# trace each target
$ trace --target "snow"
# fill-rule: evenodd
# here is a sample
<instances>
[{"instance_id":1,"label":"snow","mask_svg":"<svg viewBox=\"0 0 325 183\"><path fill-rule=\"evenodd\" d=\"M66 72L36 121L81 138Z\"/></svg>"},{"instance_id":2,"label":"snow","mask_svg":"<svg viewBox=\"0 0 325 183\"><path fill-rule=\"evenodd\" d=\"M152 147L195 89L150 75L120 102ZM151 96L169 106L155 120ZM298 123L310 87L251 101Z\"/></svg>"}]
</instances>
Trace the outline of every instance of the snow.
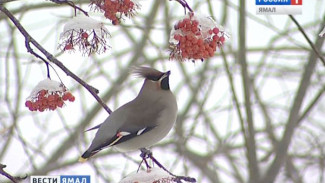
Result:
<instances>
[{"instance_id":1,"label":"snow","mask_svg":"<svg viewBox=\"0 0 325 183\"><path fill-rule=\"evenodd\" d=\"M108 31L102 22L96 20L84 15L79 15L75 17L74 17L67 22L64 27L63 33L60 34L61 38L65 36L65 33L68 33L73 30L77 31L82 30L86 30L90 31L94 30L99 37L102 37L102 33L107 32L109 32ZM103 29L104 31L104 32L102 31Z\"/></svg>"},{"instance_id":2,"label":"snow","mask_svg":"<svg viewBox=\"0 0 325 183\"><path fill-rule=\"evenodd\" d=\"M222 26L217 24L211 17L204 16L196 13L191 17L190 13L188 13L182 20L186 18L190 18L192 20L197 20L199 23L200 31L202 35L203 38L205 39L212 36L207 32L212 29L216 27L221 31L218 34L219 38L220 37L224 34L226 39L230 38L230 35L226 32ZM183 35L182 31L179 29L175 30L175 28L171 29L170 38L169 42L174 45L178 44L178 41L174 39L174 35L177 34ZM179 22L175 23L178 24L178 23Z\"/></svg>"},{"instance_id":3,"label":"snow","mask_svg":"<svg viewBox=\"0 0 325 183\"><path fill-rule=\"evenodd\" d=\"M142 170L138 172L134 172L128 175L122 180L118 183L151 183L155 182L159 183L160 182L164 182L168 183L168 182L172 183L173 182L172 179L173 177L166 172L160 168L152 168L147 171Z\"/></svg>"},{"instance_id":4,"label":"snow","mask_svg":"<svg viewBox=\"0 0 325 183\"><path fill-rule=\"evenodd\" d=\"M66 90L65 86L61 83L57 81L52 80L48 78L47 79L40 81L32 91L30 95L27 99L33 98L33 97L37 96L38 92L42 90L48 90L48 92L64 92Z\"/></svg>"},{"instance_id":5,"label":"snow","mask_svg":"<svg viewBox=\"0 0 325 183\"><path fill-rule=\"evenodd\" d=\"M77 30L82 29L86 30L99 29L104 28L103 23L94 19L91 18L87 16L81 15L77 15L79 16L74 17L65 24L64 28L64 32L71 30Z\"/></svg>"}]
</instances>

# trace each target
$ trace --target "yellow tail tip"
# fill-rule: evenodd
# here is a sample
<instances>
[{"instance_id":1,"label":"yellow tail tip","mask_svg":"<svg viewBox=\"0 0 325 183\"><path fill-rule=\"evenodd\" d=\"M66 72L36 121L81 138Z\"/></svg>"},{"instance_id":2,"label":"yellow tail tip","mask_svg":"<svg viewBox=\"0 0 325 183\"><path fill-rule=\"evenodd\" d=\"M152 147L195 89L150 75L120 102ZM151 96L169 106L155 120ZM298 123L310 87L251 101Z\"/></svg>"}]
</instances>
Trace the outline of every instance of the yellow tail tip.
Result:
<instances>
[{"instance_id":1,"label":"yellow tail tip","mask_svg":"<svg viewBox=\"0 0 325 183\"><path fill-rule=\"evenodd\" d=\"M78 161L82 163L86 162L88 159L89 158L84 158L80 157Z\"/></svg>"}]
</instances>

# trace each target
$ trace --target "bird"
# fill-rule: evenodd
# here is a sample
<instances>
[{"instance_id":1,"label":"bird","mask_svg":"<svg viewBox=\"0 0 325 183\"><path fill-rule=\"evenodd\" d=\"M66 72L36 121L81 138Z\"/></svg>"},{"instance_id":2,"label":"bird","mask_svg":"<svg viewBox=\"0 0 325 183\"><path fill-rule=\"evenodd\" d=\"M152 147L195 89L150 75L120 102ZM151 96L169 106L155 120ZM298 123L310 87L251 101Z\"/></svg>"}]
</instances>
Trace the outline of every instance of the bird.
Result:
<instances>
[{"instance_id":1,"label":"bird","mask_svg":"<svg viewBox=\"0 0 325 183\"><path fill-rule=\"evenodd\" d=\"M123 105L111 113L104 122L88 130L98 129L94 138L88 149L83 153L79 159L79 162L84 162L97 153L105 148L114 147L121 152L127 152L146 149L157 143L167 135L176 121L178 108L176 98L170 89L169 82L169 77L172 71L162 72L153 68L141 66L143 67L137 67L133 70L134 74L145 79L137 96L131 101Z\"/></svg>"}]
</instances>

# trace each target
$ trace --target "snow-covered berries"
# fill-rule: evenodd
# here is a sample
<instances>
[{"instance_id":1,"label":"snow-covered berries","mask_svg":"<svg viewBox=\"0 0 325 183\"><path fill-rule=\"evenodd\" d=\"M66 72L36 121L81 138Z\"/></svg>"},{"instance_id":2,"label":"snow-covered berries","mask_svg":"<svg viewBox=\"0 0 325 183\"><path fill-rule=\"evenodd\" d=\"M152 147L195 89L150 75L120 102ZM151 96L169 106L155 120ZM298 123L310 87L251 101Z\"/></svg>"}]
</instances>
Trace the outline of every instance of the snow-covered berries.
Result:
<instances>
[{"instance_id":1,"label":"snow-covered berries","mask_svg":"<svg viewBox=\"0 0 325 183\"><path fill-rule=\"evenodd\" d=\"M91 4L97 9L104 12L104 16L109 19L111 20L113 25L118 25L123 16L127 17L131 17L134 15L135 15L137 9L139 9L140 5L134 0L91 0Z\"/></svg>"},{"instance_id":2,"label":"snow-covered berries","mask_svg":"<svg viewBox=\"0 0 325 183\"><path fill-rule=\"evenodd\" d=\"M220 27L216 26L216 23L210 18L197 15L191 12L181 20L177 22L171 32L170 39L170 46L171 48L170 59L174 59L182 61L187 60L193 60L191 61L199 60L203 60L214 56L216 49L224 44L226 34Z\"/></svg>"},{"instance_id":3,"label":"snow-covered berries","mask_svg":"<svg viewBox=\"0 0 325 183\"><path fill-rule=\"evenodd\" d=\"M104 52L110 47L107 42L109 35L108 31L101 22L95 20L89 17L83 16L78 16L73 18L66 23L64 27L64 31L60 34L60 40L59 49L66 51L71 51L77 48L85 55L90 55L95 52L99 54Z\"/></svg>"},{"instance_id":4,"label":"snow-covered berries","mask_svg":"<svg viewBox=\"0 0 325 183\"><path fill-rule=\"evenodd\" d=\"M67 101L73 102L75 101L75 97L70 93L62 83L48 79L46 79L42 81L38 83L38 84L33 90L30 95L27 99L25 103L25 106L31 111L38 111L42 112L46 110L54 110L58 107L62 108L66 100Z\"/></svg>"},{"instance_id":5,"label":"snow-covered berries","mask_svg":"<svg viewBox=\"0 0 325 183\"><path fill-rule=\"evenodd\" d=\"M151 168L153 169L144 170L140 170L140 171L136 173L132 173L128 175L122 180L118 183L128 183L132 182L133 183L139 182L154 183L175 183L177 182L174 177L173 177L166 172L160 168Z\"/></svg>"}]
</instances>

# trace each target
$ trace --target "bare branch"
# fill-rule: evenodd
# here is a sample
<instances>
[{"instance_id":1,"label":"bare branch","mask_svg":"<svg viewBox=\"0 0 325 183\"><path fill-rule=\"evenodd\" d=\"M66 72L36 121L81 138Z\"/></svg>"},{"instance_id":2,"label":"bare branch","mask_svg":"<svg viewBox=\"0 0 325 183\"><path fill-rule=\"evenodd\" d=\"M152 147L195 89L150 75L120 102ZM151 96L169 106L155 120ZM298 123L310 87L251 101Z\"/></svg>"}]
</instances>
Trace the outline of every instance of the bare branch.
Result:
<instances>
[{"instance_id":1,"label":"bare branch","mask_svg":"<svg viewBox=\"0 0 325 183\"><path fill-rule=\"evenodd\" d=\"M14 177L5 171L4 168L7 166L0 163L0 174L1 174L6 177L11 181L14 183L17 183L21 180L23 180L27 178L27 176L23 177Z\"/></svg>"},{"instance_id":2,"label":"bare branch","mask_svg":"<svg viewBox=\"0 0 325 183\"><path fill-rule=\"evenodd\" d=\"M297 26L298 28L305 38L316 54L320 59L324 66L325 66L325 61L324 57L320 54L318 50L309 38L302 27L300 25L296 19L291 15L289 15L289 16L292 20Z\"/></svg>"},{"instance_id":3,"label":"bare branch","mask_svg":"<svg viewBox=\"0 0 325 183\"><path fill-rule=\"evenodd\" d=\"M284 161L287 156L289 146L291 142L294 132L297 127L299 123L299 116L302 104L311 81L310 80L316 66L317 55L314 51L310 53L309 58L303 74L300 81L299 87L295 96L287 122L285 126L285 130L282 138L278 145L278 147L275 152L275 158L265 175L262 182L268 183L272 183L275 179L279 172L282 165L283 165ZM321 48L324 42L324 38L322 39L317 39L315 44L317 49ZM322 24L323 26L325 23L325 18Z\"/></svg>"},{"instance_id":4,"label":"bare branch","mask_svg":"<svg viewBox=\"0 0 325 183\"><path fill-rule=\"evenodd\" d=\"M184 8L185 13L186 15L186 7L190 12L194 12L193 11L190 7L186 1L187 0L173 0L175 1L176 1L181 4ZM172 1L172 0L168 0L171 1Z\"/></svg>"},{"instance_id":5,"label":"bare branch","mask_svg":"<svg viewBox=\"0 0 325 183\"><path fill-rule=\"evenodd\" d=\"M58 4L66 4L74 8L75 10L75 14L76 16L76 11L77 9L83 13L87 16L89 16L87 12L81 8L75 5L72 1L64 0L49 0L51 1Z\"/></svg>"},{"instance_id":6,"label":"bare branch","mask_svg":"<svg viewBox=\"0 0 325 183\"><path fill-rule=\"evenodd\" d=\"M246 112L247 130L248 130L246 134L247 138L245 142L247 145L247 150L246 154L248 159L249 173L249 182L253 183L257 183L260 177L259 173L259 169L257 159L256 150L255 131L253 117L251 101L252 88L251 80L249 77L248 68L246 58L246 12L245 14L246 8L246 0L240 0L239 19L239 27L238 31L239 41L238 62L240 63L241 67L242 81L244 89L245 106Z\"/></svg>"},{"instance_id":7,"label":"bare branch","mask_svg":"<svg viewBox=\"0 0 325 183\"><path fill-rule=\"evenodd\" d=\"M76 75L63 65L63 63L58 60L51 54L44 49L36 40L32 38L29 34L19 22L4 6L0 5L0 10L6 14L19 30L25 38L25 41L28 52L29 52L39 58L44 59L34 52L30 46L28 45L31 43L46 56L46 58L63 70L67 75L71 77L79 83L90 92L97 101L97 102L101 104L104 109L110 114L112 112L108 107L101 99L97 94L98 91L93 89L95 88L89 85L84 81Z\"/></svg>"}]
</instances>

